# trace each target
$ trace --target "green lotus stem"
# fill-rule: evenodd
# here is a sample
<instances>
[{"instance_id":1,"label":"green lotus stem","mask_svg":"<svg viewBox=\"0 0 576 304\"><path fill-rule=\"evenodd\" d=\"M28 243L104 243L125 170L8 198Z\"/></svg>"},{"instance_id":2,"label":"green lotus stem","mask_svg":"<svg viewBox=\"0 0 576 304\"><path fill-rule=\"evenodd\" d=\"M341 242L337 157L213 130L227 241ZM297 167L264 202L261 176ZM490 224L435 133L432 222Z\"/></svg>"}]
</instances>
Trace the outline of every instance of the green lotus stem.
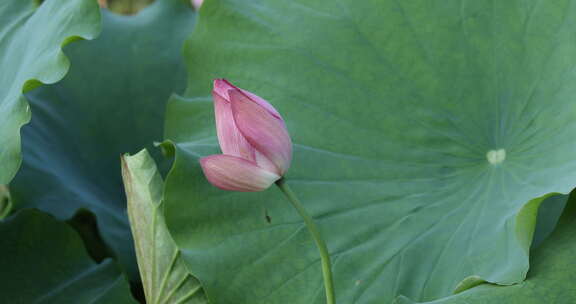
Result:
<instances>
[{"instance_id":1,"label":"green lotus stem","mask_svg":"<svg viewBox=\"0 0 576 304\"><path fill-rule=\"evenodd\" d=\"M307 227L313 238L320 253L325 290L326 294L327 304L335 304L335 296L330 257L326 244L322 238L316 225L312 218L307 212L302 204L282 177L275 183L285 195L303 219Z\"/></svg>"}]
</instances>

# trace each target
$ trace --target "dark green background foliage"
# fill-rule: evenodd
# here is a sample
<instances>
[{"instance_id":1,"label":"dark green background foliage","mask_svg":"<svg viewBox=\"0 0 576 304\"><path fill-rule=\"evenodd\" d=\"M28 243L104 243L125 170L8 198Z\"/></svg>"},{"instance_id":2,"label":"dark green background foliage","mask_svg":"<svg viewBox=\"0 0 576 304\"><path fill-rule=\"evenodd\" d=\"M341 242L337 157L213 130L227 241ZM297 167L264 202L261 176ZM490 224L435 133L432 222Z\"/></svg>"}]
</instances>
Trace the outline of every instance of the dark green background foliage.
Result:
<instances>
[{"instance_id":1,"label":"dark green background foliage","mask_svg":"<svg viewBox=\"0 0 576 304\"><path fill-rule=\"evenodd\" d=\"M187 0L159 0L133 17L99 11L93 0L46 0L37 10L32 3L8 0L0 4L0 39L0 88L10 88L0 92L0 183L8 183L20 164L18 128L30 118L23 91L30 103L32 122L22 129L23 163L10 188L17 213L0 222L0 303L63 303L70 298L99 303L132 303L126 278L137 284L138 276L121 175L120 155L149 148L153 159L144 152L125 158L124 172L132 208L132 217L144 274L147 293L157 300L177 296L191 303L204 303L203 291L214 304L325 303L318 254L302 222L276 188L255 194L219 191L204 179L197 158L220 152L215 135L211 80L222 77L269 100L283 114L294 143L294 161L286 179L317 220L331 251L338 303L576 303L574 288L574 201L561 215L568 195L576 183L576 107L572 106L576 90L576 5L570 0L547 1L381 0L206 0L198 21ZM151 143L165 139L165 152L174 158L164 159ZM58 84L36 88L41 82L52 83L64 77L70 60L71 70ZM61 46L80 37L96 39L74 43L61 52ZM153 162L164 172L174 162L164 183ZM195 27L182 55L180 47ZM157 286L163 273L167 285ZM160 249L149 256L145 248ZM187 88L182 96L168 97Z\"/></svg>"},{"instance_id":2,"label":"dark green background foliage","mask_svg":"<svg viewBox=\"0 0 576 304\"><path fill-rule=\"evenodd\" d=\"M83 242L77 233L65 223L59 222L47 214L34 210L25 210L0 223L0 267L1 271L0 280L0 303L21 304L37 303L48 304L79 303L108 304L118 304L137 303L131 298L129 286L119 268L110 258L99 264L94 263L86 252Z\"/></svg>"},{"instance_id":3,"label":"dark green background foliage","mask_svg":"<svg viewBox=\"0 0 576 304\"><path fill-rule=\"evenodd\" d=\"M123 14L129 15L138 13L142 9L154 1L152 0L107 0L107 6L111 11Z\"/></svg>"},{"instance_id":4,"label":"dark green background foliage","mask_svg":"<svg viewBox=\"0 0 576 304\"><path fill-rule=\"evenodd\" d=\"M65 49L73 65L65 79L56 85L42 87L28 94L32 112L32 122L23 128L23 164L17 176L11 184L11 191L17 208L36 207L46 211L62 219L70 218L78 209L83 208L96 213L98 226L104 240L111 248L133 280L137 280L137 270L133 245L126 213L126 202L120 172L120 154L127 152L136 152L144 147L152 147L153 142L162 139L164 105L171 93L182 89L185 77L181 61L181 48L184 38L191 32L194 22L194 13L186 2L178 0L161 0L134 16L121 16L103 10L103 30L100 36L93 41L72 44Z\"/></svg>"},{"instance_id":5,"label":"dark green background foliage","mask_svg":"<svg viewBox=\"0 0 576 304\"><path fill-rule=\"evenodd\" d=\"M20 148L20 127L30 120L30 110L22 93L30 90L43 83L53 83L61 79L69 69L69 61L60 50L62 46L79 39L92 39L98 34L100 27L100 17L98 13L97 4L91 0L51 0L37 8L34 1L19 1L9 0L0 2L0 65L2 69L0 75L0 140L0 184L8 184L18 169L21 161Z\"/></svg>"}]
</instances>

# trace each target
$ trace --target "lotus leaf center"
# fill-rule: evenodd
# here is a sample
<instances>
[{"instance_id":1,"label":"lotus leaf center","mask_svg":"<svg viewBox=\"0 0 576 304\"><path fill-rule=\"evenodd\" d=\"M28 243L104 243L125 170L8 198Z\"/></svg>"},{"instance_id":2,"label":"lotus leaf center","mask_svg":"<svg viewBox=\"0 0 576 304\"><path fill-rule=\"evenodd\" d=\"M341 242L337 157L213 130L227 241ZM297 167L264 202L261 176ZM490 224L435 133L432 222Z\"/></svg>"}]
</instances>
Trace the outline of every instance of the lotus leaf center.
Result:
<instances>
[{"instance_id":1,"label":"lotus leaf center","mask_svg":"<svg viewBox=\"0 0 576 304\"><path fill-rule=\"evenodd\" d=\"M496 165L502 163L506 158L506 150L504 149L499 149L497 150L491 150L487 152L486 157L489 163L493 165Z\"/></svg>"}]
</instances>

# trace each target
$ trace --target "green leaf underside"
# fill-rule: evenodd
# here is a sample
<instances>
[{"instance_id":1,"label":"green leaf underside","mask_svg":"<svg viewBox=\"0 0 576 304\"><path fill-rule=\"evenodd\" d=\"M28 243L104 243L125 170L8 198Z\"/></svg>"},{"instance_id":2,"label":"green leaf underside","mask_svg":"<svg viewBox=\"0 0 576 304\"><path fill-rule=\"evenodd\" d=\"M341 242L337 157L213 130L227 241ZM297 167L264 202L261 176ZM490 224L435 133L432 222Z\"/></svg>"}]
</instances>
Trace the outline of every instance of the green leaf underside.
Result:
<instances>
[{"instance_id":1,"label":"green leaf underside","mask_svg":"<svg viewBox=\"0 0 576 304\"><path fill-rule=\"evenodd\" d=\"M16 0L2 0L0 4L0 154L0 184L7 184L13 178L21 163L20 144L20 128L30 120L29 105L21 94L43 83L53 83L61 79L68 70L69 62L61 51L62 46L78 38L93 39L99 31L100 19L97 3L91 0L48 0L37 9L34 1Z\"/></svg>"},{"instance_id":2,"label":"green leaf underside","mask_svg":"<svg viewBox=\"0 0 576 304\"><path fill-rule=\"evenodd\" d=\"M180 255L179 251L166 228L161 200L162 196L163 181L154 161L145 149L133 156L124 156L122 165L123 177L128 203L128 210L132 231L135 241L139 267L146 297L146 303L151 304L173 303L190 304L198 304L207 303L205 296L198 281L192 277Z\"/></svg>"},{"instance_id":3,"label":"green leaf underside","mask_svg":"<svg viewBox=\"0 0 576 304\"><path fill-rule=\"evenodd\" d=\"M112 249L132 280L139 280L135 254L126 212L126 201L120 171L120 154L128 152L134 153L145 147L152 147L154 141L161 140L166 100L175 91L182 90L185 84L185 75L181 52L183 41L192 30L195 15L188 2L177 0L159 0L134 16L121 16L103 10L103 30L98 39L71 45L65 49L74 64L65 79L55 85L39 88L26 95L31 101L32 122L23 129L23 163L22 168L10 186L16 208L37 207L62 219L69 219L81 208L92 211L96 216L102 238Z\"/></svg>"},{"instance_id":4,"label":"green leaf underside","mask_svg":"<svg viewBox=\"0 0 576 304\"><path fill-rule=\"evenodd\" d=\"M534 236L531 248L533 250L541 245L543 241L547 239L554 230L561 215L567 203L569 195L556 195L558 196L553 196L543 202L538 211L537 218L537 224L535 228Z\"/></svg>"},{"instance_id":5,"label":"green leaf underside","mask_svg":"<svg viewBox=\"0 0 576 304\"><path fill-rule=\"evenodd\" d=\"M24 210L4 221L0 222L0 290L0 303L25 304L31 303L44 304L81 303L104 304L119 304L138 303L131 298L130 287L116 264L110 258L97 265L86 253L82 240L72 228L48 215L37 210Z\"/></svg>"},{"instance_id":6,"label":"green leaf underside","mask_svg":"<svg viewBox=\"0 0 576 304\"><path fill-rule=\"evenodd\" d=\"M285 118L294 142L294 161L286 179L316 219L331 251L338 303L388 303L400 294L421 302L450 295L462 279L472 276L502 284L522 282L528 269L528 255L539 202L550 193L568 193L576 182L576 107L572 105L575 94L576 6L570 1L461 1L453 0L413 1L376 0L366 1L339 0L253 1L216 0L205 2L197 28L184 51L191 71L186 95L169 101L165 137L175 142L176 158L165 185L166 223L194 275L200 279L210 300L215 303L311 303L324 303L319 256L301 221L276 188L259 193L224 192L209 185L199 168L198 157L218 152L210 93L211 79L222 77L269 100Z\"/></svg>"},{"instance_id":7,"label":"green leaf underside","mask_svg":"<svg viewBox=\"0 0 576 304\"><path fill-rule=\"evenodd\" d=\"M576 207L572 200L571 209L567 211L550 238L545 240L540 248L535 250L531 256L531 267L526 281L514 286L499 286L488 284L484 284L447 298L432 302L426 302L430 304L539 304L543 303L570 304L576 302L576 289L573 284L576 280L576 264L574 258L576 254ZM396 303L415 303L405 298Z\"/></svg>"}]
</instances>

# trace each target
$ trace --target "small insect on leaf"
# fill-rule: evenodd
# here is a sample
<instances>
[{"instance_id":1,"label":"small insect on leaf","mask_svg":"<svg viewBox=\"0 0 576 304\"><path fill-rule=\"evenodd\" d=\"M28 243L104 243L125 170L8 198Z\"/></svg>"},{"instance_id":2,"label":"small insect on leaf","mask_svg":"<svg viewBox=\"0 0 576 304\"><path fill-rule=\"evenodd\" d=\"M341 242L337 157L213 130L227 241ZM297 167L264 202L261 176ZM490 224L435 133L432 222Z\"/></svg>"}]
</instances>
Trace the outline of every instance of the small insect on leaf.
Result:
<instances>
[{"instance_id":1,"label":"small insect on leaf","mask_svg":"<svg viewBox=\"0 0 576 304\"><path fill-rule=\"evenodd\" d=\"M268 213L267 209L264 209L265 218L267 222L268 223L270 224L272 220L269 214Z\"/></svg>"}]
</instances>

